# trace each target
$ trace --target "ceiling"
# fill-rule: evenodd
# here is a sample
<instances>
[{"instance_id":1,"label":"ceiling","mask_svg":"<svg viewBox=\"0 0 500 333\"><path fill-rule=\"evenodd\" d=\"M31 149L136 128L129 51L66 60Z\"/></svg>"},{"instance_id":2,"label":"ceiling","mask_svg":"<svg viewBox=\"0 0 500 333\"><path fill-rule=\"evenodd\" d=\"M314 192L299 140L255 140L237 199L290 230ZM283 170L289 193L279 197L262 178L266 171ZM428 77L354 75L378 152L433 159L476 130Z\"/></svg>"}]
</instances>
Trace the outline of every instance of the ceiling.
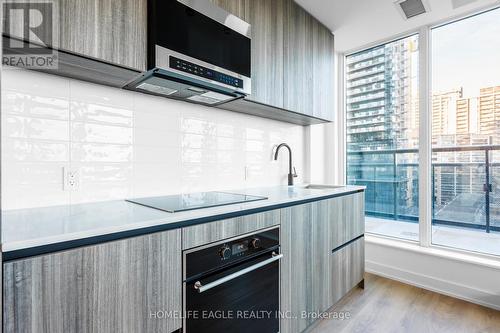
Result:
<instances>
[{"instance_id":1,"label":"ceiling","mask_svg":"<svg viewBox=\"0 0 500 333\"><path fill-rule=\"evenodd\" d=\"M430 7L430 12L410 19L405 20L394 4L394 0L294 0L300 5L324 24L335 34L336 51L343 52L353 50L375 42L383 40L425 25L433 23L497 3L500 4L500 0L426 0Z\"/></svg>"}]
</instances>

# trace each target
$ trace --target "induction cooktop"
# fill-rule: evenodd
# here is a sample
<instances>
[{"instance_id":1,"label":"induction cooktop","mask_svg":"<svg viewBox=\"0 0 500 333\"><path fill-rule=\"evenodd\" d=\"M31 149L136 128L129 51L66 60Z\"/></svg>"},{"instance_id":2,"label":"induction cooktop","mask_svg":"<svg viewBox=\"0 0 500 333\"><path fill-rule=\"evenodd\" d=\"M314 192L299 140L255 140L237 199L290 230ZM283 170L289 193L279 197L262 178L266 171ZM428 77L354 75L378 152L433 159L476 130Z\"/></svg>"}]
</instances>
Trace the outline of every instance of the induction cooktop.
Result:
<instances>
[{"instance_id":1,"label":"induction cooktop","mask_svg":"<svg viewBox=\"0 0 500 333\"><path fill-rule=\"evenodd\" d=\"M207 192L184 194L164 196L127 199L126 201L152 208L172 213L191 210L241 203L245 203L255 201L269 199L266 197L249 195L214 191L215 192Z\"/></svg>"}]
</instances>

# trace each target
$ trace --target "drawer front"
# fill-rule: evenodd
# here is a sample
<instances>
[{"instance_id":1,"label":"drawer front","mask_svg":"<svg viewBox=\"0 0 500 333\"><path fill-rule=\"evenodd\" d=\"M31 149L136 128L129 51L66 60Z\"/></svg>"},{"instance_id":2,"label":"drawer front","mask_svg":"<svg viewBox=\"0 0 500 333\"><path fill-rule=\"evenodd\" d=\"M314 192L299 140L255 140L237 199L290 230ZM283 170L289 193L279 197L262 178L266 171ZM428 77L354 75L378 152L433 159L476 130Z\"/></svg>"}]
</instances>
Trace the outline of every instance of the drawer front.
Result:
<instances>
[{"instance_id":1,"label":"drawer front","mask_svg":"<svg viewBox=\"0 0 500 333\"><path fill-rule=\"evenodd\" d=\"M359 239L339 249L332 253L330 265L331 273L331 304L333 305L337 302L353 288L364 279L365 262L364 247L364 237L360 237Z\"/></svg>"},{"instance_id":2,"label":"drawer front","mask_svg":"<svg viewBox=\"0 0 500 333\"><path fill-rule=\"evenodd\" d=\"M280 224L280 210L272 210L266 212L242 216L234 218L211 222L194 226L188 227L182 229L183 249L187 249L210 243L240 235Z\"/></svg>"},{"instance_id":3,"label":"drawer front","mask_svg":"<svg viewBox=\"0 0 500 333\"><path fill-rule=\"evenodd\" d=\"M159 312L182 311L182 295L181 234L180 229L122 240L4 263L3 287L4 289L3 332L48 332L55 333L78 332L170 332L181 328L182 323L180 318L153 318Z\"/></svg>"},{"instance_id":4,"label":"drawer front","mask_svg":"<svg viewBox=\"0 0 500 333\"><path fill-rule=\"evenodd\" d=\"M351 240L364 234L365 225L364 214L364 192L361 192L332 199L328 199L330 203L329 208L330 230L330 245L331 249L335 249Z\"/></svg>"}]
</instances>

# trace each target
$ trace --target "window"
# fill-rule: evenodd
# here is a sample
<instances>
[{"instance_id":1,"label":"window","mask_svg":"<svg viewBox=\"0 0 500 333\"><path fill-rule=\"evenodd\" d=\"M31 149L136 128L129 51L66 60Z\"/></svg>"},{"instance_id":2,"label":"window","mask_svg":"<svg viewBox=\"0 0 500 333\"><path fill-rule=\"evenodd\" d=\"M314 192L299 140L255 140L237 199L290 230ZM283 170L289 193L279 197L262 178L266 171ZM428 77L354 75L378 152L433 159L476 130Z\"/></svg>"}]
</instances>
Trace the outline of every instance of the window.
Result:
<instances>
[{"instance_id":1,"label":"window","mask_svg":"<svg viewBox=\"0 0 500 333\"><path fill-rule=\"evenodd\" d=\"M366 230L370 232L413 240L418 240L418 90L418 34L353 54L346 57L346 114L347 156L347 184L366 185L365 202L367 219Z\"/></svg>"},{"instance_id":2,"label":"window","mask_svg":"<svg viewBox=\"0 0 500 333\"><path fill-rule=\"evenodd\" d=\"M435 245L487 254L500 255L500 12L500 7L491 10L450 23L432 28L421 28L421 34L430 37L429 54L419 54L419 35L414 35L346 56L345 63L346 171L348 184L366 185L366 232L421 242L424 246ZM419 194L419 171L428 173L421 180L429 180L431 191ZM419 71L419 56L429 60L431 72ZM419 126L425 126L421 131L431 143L423 147L419 142ZM432 211L431 218L419 217L419 196L423 198L421 212ZM432 83L430 91L419 91L419 80ZM431 159L419 165L419 153L431 152ZM419 93L423 100L428 100L428 108L419 106ZM429 125L419 121L419 114L430 118ZM419 234L419 230L430 230L430 238Z\"/></svg>"},{"instance_id":3,"label":"window","mask_svg":"<svg viewBox=\"0 0 500 333\"><path fill-rule=\"evenodd\" d=\"M432 86L432 162L433 210L432 242L439 245L492 254L500 255L500 57L500 8L435 28L431 30Z\"/></svg>"}]
</instances>

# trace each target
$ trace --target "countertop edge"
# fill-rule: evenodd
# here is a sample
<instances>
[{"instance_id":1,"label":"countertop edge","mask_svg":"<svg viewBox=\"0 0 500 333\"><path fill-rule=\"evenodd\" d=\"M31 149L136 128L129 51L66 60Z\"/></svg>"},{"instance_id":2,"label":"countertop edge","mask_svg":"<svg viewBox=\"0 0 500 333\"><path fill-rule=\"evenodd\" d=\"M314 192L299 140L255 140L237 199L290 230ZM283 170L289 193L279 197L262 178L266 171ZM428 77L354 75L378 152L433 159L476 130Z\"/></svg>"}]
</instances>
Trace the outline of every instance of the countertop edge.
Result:
<instances>
[{"instance_id":1,"label":"countertop edge","mask_svg":"<svg viewBox=\"0 0 500 333\"><path fill-rule=\"evenodd\" d=\"M235 211L194 218L180 221L121 231L77 239L30 247L2 252L2 257L3 263L16 260L73 249L86 246L98 245L98 244L151 234L176 229L227 219L264 212L317 201L329 199L365 191L359 188L344 191L339 193L333 193L284 202L271 204L267 206L256 207Z\"/></svg>"}]
</instances>

